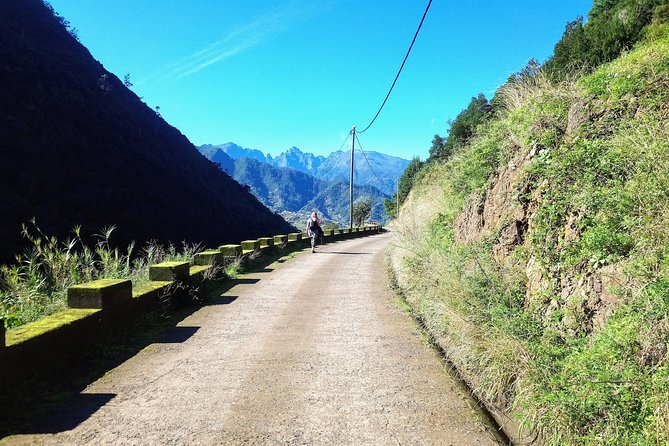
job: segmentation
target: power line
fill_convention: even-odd
[[[407,60],[418,35],[433,0],[429,0],[429,1],[421,20],[408,50],[393,82],[384,100],[373,119],[366,128],[358,133],[363,133],[370,128],[377,118],[387,101],[398,79]]]
[[[338,151],[341,151],[351,135],[351,133],[350,131],[342,143]]]
[[[377,176],[370,163],[362,147],[358,137],[356,133],[355,138],[358,144],[358,146],[364,157],[372,173],[378,182],[382,185],[384,184],[382,180]]]

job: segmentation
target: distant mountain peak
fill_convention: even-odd
[[[213,146],[223,149],[232,159],[249,158],[262,161],[274,167],[290,168],[313,176],[321,180],[334,181],[348,181],[350,166],[350,156],[348,151],[337,150],[326,157],[303,151],[294,145],[274,158],[258,150],[250,149],[244,149],[234,143],[228,143],[221,145]],[[366,157],[356,156],[354,170],[354,178],[357,185],[373,185],[389,196],[395,193],[395,182],[409,164],[408,160],[374,151],[365,151]],[[200,146],[200,151],[207,156],[204,149],[210,145]]]

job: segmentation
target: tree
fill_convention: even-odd
[[[446,141],[446,138],[439,135],[440,134],[435,134],[432,143],[429,153],[430,158],[438,158],[440,153],[443,151],[444,145]]]
[[[430,159],[447,159],[451,156],[461,147],[465,145],[474,134],[478,126],[492,117],[492,106],[483,93],[480,93],[477,97],[473,97],[467,107],[459,113],[455,119],[449,122],[449,135],[445,138],[438,135],[434,137],[430,151]]]
[[[616,58],[624,51],[632,47],[643,35],[643,30],[645,26],[653,21],[661,21],[663,7],[668,4],[667,0],[595,0],[586,20],[581,17],[567,24],[563,36],[555,46],[553,55],[544,65],[546,71],[553,80],[562,80],[575,73],[592,71],[600,65]]]
[[[357,226],[361,226],[371,213],[372,207],[372,200],[370,197],[366,197],[360,199],[353,203],[352,211],[353,217],[353,223]]]
[[[416,174],[420,171],[424,163],[422,163],[419,157],[414,157],[405,170],[402,175],[399,181],[399,197],[400,205],[405,200],[413,185]]]
[[[384,210],[387,216],[392,219],[396,218],[396,212],[397,208],[396,201],[393,199],[385,199],[383,205],[384,203]],[[393,196],[396,197],[396,194]]]

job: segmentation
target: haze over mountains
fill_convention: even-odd
[[[275,157],[257,150],[243,148],[233,143],[218,145],[204,145],[199,147],[200,152],[241,183],[247,185],[257,198],[270,208],[280,213],[290,221],[298,224],[314,209],[320,210],[326,218],[345,225],[349,220],[349,192],[350,152],[337,151],[325,157],[303,152],[295,146]],[[383,210],[383,201],[395,192],[395,179],[401,175],[409,161],[375,152],[366,152],[368,163],[359,152],[355,161],[354,178],[356,186],[354,190],[354,200],[363,197],[371,197],[373,205],[371,218],[376,221],[385,221],[386,216]]]
[[[22,250],[21,224],[33,217],[46,233],[67,237],[75,225],[82,225],[85,233],[96,233],[104,226],[117,225],[114,241],[121,245],[133,240],[145,240],[202,242],[212,245],[286,232],[291,228],[282,218],[269,210],[244,188],[199,154],[194,145],[132,92],[114,75],[106,70],[66,28],[58,17],[41,0],[0,1],[0,127],[2,134],[0,141],[0,264]]]

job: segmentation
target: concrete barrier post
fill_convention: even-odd
[[[132,298],[132,284],[130,280],[108,279],[103,279],[79,285],[69,287],[67,291],[68,307],[73,308],[105,309],[125,302],[129,302]]]
[[[218,249],[222,254],[225,257],[238,257],[242,255],[242,245],[229,244],[227,245],[223,245],[218,248]]]
[[[181,262],[171,261],[169,262],[163,262],[149,267],[149,279],[152,281],[179,281],[184,282],[189,279],[190,266],[189,262]]]
[[[288,235],[276,235],[273,237],[274,243],[275,245],[279,245],[284,244],[288,242]]]
[[[194,261],[195,265],[204,266],[217,265],[223,262],[225,257],[220,250],[208,250],[196,254],[194,257]]]
[[[270,237],[263,237],[258,239],[260,246],[261,249],[270,247],[274,245],[274,238]]]
[[[259,249],[260,248],[260,244],[258,240],[246,240],[241,242],[242,249],[242,253],[249,253]]]
[[[302,240],[302,233],[289,233],[288,236],[288,241],[289,243],[294,242],[298,242]]]

